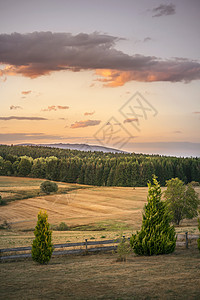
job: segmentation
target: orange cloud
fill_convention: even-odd
[[[92,115],[96,112],[94,111],[92,112],[85,112],[84,114],[85,116]]]
[[[69,106],[63,106],[57,105],[59,106],[51,105],[53,106],[48,106],[48,108],[44,109],[41,110],[44,111],[57,111],[58,109],[62,110],[69,109]]]
[[[56,109],[57,111],[56,106],[52,105],[54,106],[48,106],[48,108],[46,109],[42,109],[42,111],[56,111]]]
[[[71,124],[70,128],[74,128],[73,129],[77,128],[81,128],[86,127],[99,125],[101,121],[99,120],[86,120],[84,121],[77,121],[73,124]]]
[[[69,109],[69,106],[62,106],[58,105],[57,108],[62,110]]]
[[[102,76],[96,80],[102,82],[103,82],[105,86],[110,87],[114,87],[123,86],[125,83],[133,80],[143,82],[165,81],[170,81],[170,77],[172,78],[174,74],[174,81],[176,81],[175,76],[176,78],[176,73],[173,74],[173,70],[172,69],[171,73],[163,71],[155,71],[151,70],[139,71],[129,71],[109,70],[96,70],[96,74]]]
[[[31,92],[31,90],[27,90],[29,91],[22,91],[21,94],[26,95],[30,94]]]

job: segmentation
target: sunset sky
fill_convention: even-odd
[[[41,143],[85,143],[95,145],[102,145],[132,152],[150,153],[183,156],[200,156],[200,37],[199,33],[200,23],[200,0],[159,1],[155,0],[84,0],[0,0],[0,144]]]

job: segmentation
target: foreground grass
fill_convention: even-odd
[[[137,257],[133,254],[128,258],[127,262],[116,262],[117,254],[102,254],[83,256],[67,256],[51,258],[49,265],[38,265],[30,260],[26,260],[15,262],[6,262],[0,264],[1,274],[0,299],[85,299],[179,299],[199,299],[200,291],[200,254],[197,248],[187,250],[177,249],[173,254],[167,255],[147,257]]]

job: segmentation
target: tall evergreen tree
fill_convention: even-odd
[[[105,185],[103,186],[107,185],[107,182],[110,170],[109,162],[106,160],[104,167],[102,178],[102,185]]]
[[[102,163],[97,162],[99,163],[96,164],[95,175],[95,185],[100,186],[104,185],[103,184],[103,167]]]
[[[115,167],[112,167],[110,170],[110,171],[107,182],[107,186],[113,186],[113,183],[115,175]]]
[[[35,233],[35,240],[33,241],[32,248],[32,256],[33,260],[41,264],[45,264],[48,263],[51,258],[53,251],[52,237],[52,233],[49,228],[48,217],[47,213],[45,212],[40,211],[38,215],[38,219],[37,224],[35,228],[34,235]]]
[[[124,162],[120,162],[116,167],[114,181],[113,180],[113,185],[120,186],[125,186],[126,184],[126,164]]]
[[[144,208],[145,212],[143,216],[142,226],[140,231],[133,235],[130,240],[131,245],[135,253],[139,255],[152,255],[165,254],[173,252],[175,248],[176,244],[175,230],[173,226],[170,225],[170,217],[166,208],[165,203],[161,201],[161,189],[159,184],[155,176],[153,176],[153,186],[149,181],[148,186],[149,190],[148,191],[147,203]]]

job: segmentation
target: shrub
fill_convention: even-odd
[[[52,192],[57,192],[58,188],[58,185],[56,183],[49,181],[45,181],[41,183],[40,187],[41,191],[47,194],[50,194]]]
[[[65,231],[69,230],[69,229],[68,225],[64,222],[61,222],[57,227],[56,229],[59,231]]]
[[[130,253],[132,249],[131,248],[130,243],[125,237],[121,236],[120,239],[120,241],[117,247],[117,251],[118,257],[117,261],[126,261],[127,259],[127,257]]]
[[[0,229],[11,229],[11,225],[5,220],[1,225],[0,223]]]
[[[2,198],[0,194],[0,206],[6,205],[7,204],[5,200],[3,199]]]
[[[48,216],[46,212],[39,211],[37,224],[34,231],[35,239],[33,242],[32,247],[32,256],[33,260],[41,264],[45,264],[48,263],[51,258],[53,252],[52,237],[52,231],[49,229]]]
[[[191,181],[190,184],[194,187],[199,187],[200,185],[200,183],[195,181]]]
[[[170,226],[170,217],[166,207],[165,203],[161,201],[161,189],[159,184],[154,175],[153,180],[153,186],[149,181],[148,186],[149,188],[147,197],[148,203],[145,205],[141,230],[132,236],[130,240],[130,243],[133,248],[134,252],[139,255],[152,255],[165,254],[170,253],[174,251],[176,245],[176,241],[175,232],[174,226]]]

